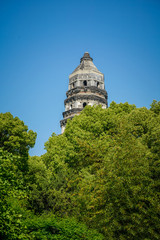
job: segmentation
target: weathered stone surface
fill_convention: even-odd
[[[76,95],[68,98],[64,101],[64,104],[68,103],[72,103],[76,101],[77,100],[81,100],[81,101],[85,100],[87,101],[92,100],[100,102],[98,103],[103,103],[107,105],[107,100],[99,96],[93,95],[89,94],[91,95],[85,94],[78,94],[80,95]]]
[[[108,96],[106,90],[98,88],[99,87],[91,86],[90,87],[88,86],[84,87],[83,85],[82,87],[78,87],[72,88],[73,89],[67,91],[66,94],[67,97],[69,97],[73,95],[77,94],[81,92],[89,92],[104,96],[107,100],[108,98]]]

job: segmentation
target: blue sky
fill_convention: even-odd
[[[57,135],[61,132],[59,122],[62,118],[62,114],[64,107],[65,94],[68,88],[69,74],[78,66],[80,59],[87,50],[93,59],[94,63],[100,71],[104,73],[105,77],[105,86],[109,96],[109,104],[113,101],[120,103],[128,102],[134,104],[138,107],[149,107],[153,99],[160,100],[160,0],[84,0],[78,1],[74,0],[9,0],[0,0],[0,112],[11,112],[14,117],[17,116],[27,124],[30,129],[36,131],[38,135],[35,147],[30,152],[31,155],[40,155],[44,153],[44,144],[54,131]]]

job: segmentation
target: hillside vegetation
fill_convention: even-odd
[[[45,144],[46,153],[40,157],[36,156],[30,157],[28,153],[30,148],[34,146],[37,135],[25,125],[18,117],[14,118],[10,113],[0,114],[0,231],[0,239],[32,239],[38,239],[77,240],[82,239],[91,240],[156,240],[160,239],[160,102],[153,101],[149,110],[145,107],[137,109],[135,105],[111,103],[109,109],[103,109],[99,106],[94,107],[86,106],[79,116],[75,116],[72,121],[68,121],[65,131],[61,136],[53,134]]]

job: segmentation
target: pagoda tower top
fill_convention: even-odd
[[[70,77],[75,74],[86,71],[88,72],[92,72],[99,73],[103,75],[97,68],[94,64],[93,62],[93,58],[91,58],[89,53],[87,52],[85,52],[83,56],[80,60],[80,64],[78,66],[72,73],[70,76]]]
[[[93,59],[91,58],[89,53],[87,52],[85,52],[84,55],[80,60],[81,63],[84,59],[85,60],[93,61]]]
[[[80,113],[86,105],[94,106],[95,105],[101,105],[103,109],[104,108],[107,108],[108,104],[107,101],[108,97],[104,84],[104,77],[103,73],[100,72],[95,65],[94,66],[93,60],[88,52],[85,52],[83,56],[80,60],[80,64],[78,66],[69,76],[69,83],[68,90],[66,93],[67,98],[66,98],[64,102],[65,108],[65,112],[63,112],[63,120],[59,121],[63,132],[68,119],[72,119],[75,115],[81,114]]]

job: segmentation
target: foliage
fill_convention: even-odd
[[[1,197],[0,204],[1,209],[0,220],[2,222],[0,230],[0,238],[5,239],[77,239],[140,240],[154,240],[159,239],[160,229],[160,146],[160,102],[153,101],[150,109],[144,108],[138,108],[134,105],[112,103],[108,109],[103,109],[99,106],[95,107],[86,106],[79,116],[75,116],[72,121],[68,121],[65,131],[62,135],[57,136],[53,133],[45,145],[47,152],[40,157],[27,157],[28,150],[34,142],[35,134],[29,135],[33,141],[27,144],[28,128],[23,129],[25,125],[20,121],[14,119],[8,114],[2,118],[3,126],[0,131],[3,137],[0,153],[0,171]],[[29,168],[20,167],[26,161]],[[20,140],[21,136],[24,141]]]
[[[0,197],[1,195],[0,202],[0,239],[25,239],[24,237],[25,229],[23,225],[23,221],[25,213],[25,200],[27,196],[24,190],[24,185],[23,176],[22,172],[18,169],[17,164],[17,160],[18,156],[16,156],[1,149],[0,150]]]
[[[68,169],[65,163],[56,161],[51,164],[50,168],[47,168],[42,159],[44,160],[45,156],[42,157],[30,157],[29,162],[29,169],[27,177],[28,181],[27,179],[29,190],[29,208],[31,208],[36,213],[42,213],[44,210],[58,212],[62,213],[59,215],[64,216],[64,217],[68,215],[67,212],[68,209],[72,208],[72,207],[69,201],[67,201],[67,194],[69,199],[70,195],[66,192],[67,184],[66,180],[71,175],[73,171]]]
[[[32,130],[28,131],[28,127],[17,117],[13,118],[13,116],[9,113],[2,114],[1,112],[0,117],[0,180],[0,223],[0,239],[25,239],[25,227],[23,223],[24,218],[25,220],[26,208],[25,208],[27,196],[26,188],[24,180],[28,165],[28,154],[29,148],[34,146],[35,142],[36,134]]]
[[[23,121],[22,121],[17,117],[14,118],[10,112],[3,114],[2,112],[0,115],[0,147],[14,154],[25,156],[27,155],[30,148],[34,146],[36,137],[36,133],[35,133],[31,130],[28,131],[28,127],[26,125],[25,126]]]
[[[159,232],[160,226],[159,222],[160,206],[159,176],[160,150],[160,116],[157,110],[153,111],[160,103],[153,103],[151,109],[142,108],[138,109],[134,105],[124,104],[117,104],[113,102],[108,109],[104,110],[100,106],[96,107],[87,106],[79,116],[75,116],[72,121],[68,121],[66,129],[63,135],[57,136],[53,135],[46,144],[47,153],[42,158],[48,169],[52,169],[55,175],[59,178],[59,170],[56,174],[55,168],[62,165],[66,172],[72,172],[69,176],[63,174],[63,187],[61,184],[61,191],[66,201],[66,206],[70,204],[72,208],[65,209],[65,213],[70,216],[74,216],[81,221],[105,234],[106,239],[159,239]],[[63,208],[56,209],[56,214],[63,214]],[[51,188],[55,188],[56,185],[54,181]],[[59,204],[62,202],[60,196]]]
[[[104,239],[102,235],[98,233],[94,230],[89,230],[86,226],[85,224],[79,223],[75,220],[70,218],[61,219],[56,217],[50,213],[50,215],[48,215],[44,214],[39,217],[35,216],[32,216],[25,221],[25,223],[27,227],[31,239],[39,239],[45,240],[45,239],[66,240],[82,240],[80,239],[88,240],[92,240],[90,239],[96,240],[100,240]]]
[[[37,212],[40,213],[42,209],[51,208],[53,202],[56,203],[57,199],[52,201],[47,205],[48,197],[51,198],[60,195],[59,186],[63,184],[58,177],[54,178],[53,173],[50,172],[42,161],[40,157],[34,157],[26,158],[25,154],[19,152],[18,155],[16,150],[12,149],[13,153],[9,152],[11,149],[3,150],[6,148],[1,146],[0,151],[0,224],[0,239],[13,240],[21,239],[25,240],[34,239],[84,239],[94,239],[99,240],[103,239],[103,236],[94,230],[89,230],[86,225],[78,222],[70,218],[61,219],[56,217],[50,213],[50,215],[43,214],[42,216],[37,216],[33,213]],[[28,171],[21,167],[23,157],[28,160],[29,167]],[[57,188],[54,193],[52,193],[53,189],[51,187],[51,181],[57,179]],[[57,166],[56,174],[59,171]],[[63,169],[62,165],[59,169]],[[47,201],[45,198],[46,195]],[[11,144],[13,146],[12,141]]]
[[[158,103],[156,100],[152,100],[154,101],[152,102],[150,110],[156,113],[157,114],[159,114],[160,112],[160,100]]]

